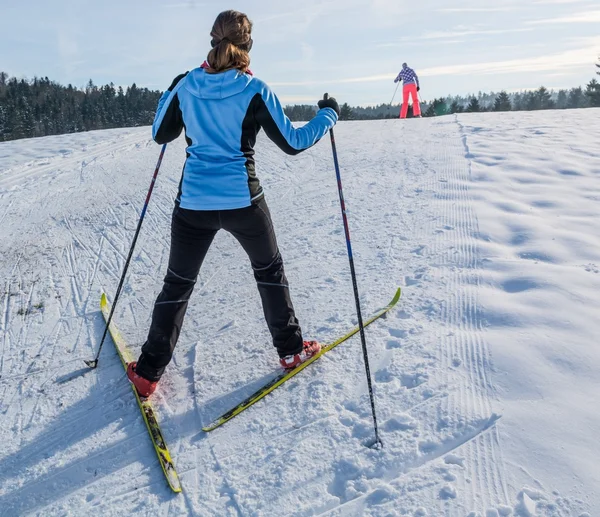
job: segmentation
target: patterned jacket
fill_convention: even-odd
[[[417,75],[414,70],[407,66],[402,68],[402,69],[394,81],[395,83],[399,81],[403,81],[405,85],[409,84],[416,83],[419,88],[419,80]]]

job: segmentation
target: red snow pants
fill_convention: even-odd
[[[409,94],[412,98],[413,106],[413,116],[417,116],[421,115],[420,105],[418,100],[417,87],[415,83],[410,83],[403,86],[403,100],[401,109],[400,118],[404,119],[407,115],[408,108]]]

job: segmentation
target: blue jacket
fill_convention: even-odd
[[[269,138],[288,154],[296,154],[314,145],[336,123],[338,116],[332,108],[320,109],[313,119],[301,128],[294,128],[284,112],[279,100],[266,84],[250,75],[234,69],[212,75],[202,68],[197,68],[175,80],[171,88],[161,96],[152,129],[154,140],[161,145],[177,138],[184,128],[187,145],[187,157],[184,167],[177,200],[182,208],[194,210],[219,210],[244,208],[263,197],[263,191],[255,172],[254,149],[257,133],[263,128]]]

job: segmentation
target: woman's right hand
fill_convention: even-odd
[[[331,108],[332,109],[337,113],[338,117],[339,117],[341,113],[340,108],[336,99],[332,97],[330,97],[323,99],[319,100],[317,104],[318,104],[319,109],[327,108]]]

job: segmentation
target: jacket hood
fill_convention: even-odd
[[[237,70],[230,70],[218,73],[207,73],[205,68],[201,67],[191,71],[186,77],[183,85],[190,93],[199,98],[206,99],[222,99],[230,97],[241,92],[249,85],[253,77],[249,74],[245,74]]]

